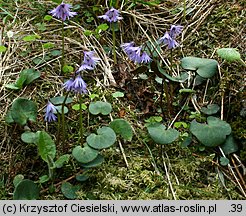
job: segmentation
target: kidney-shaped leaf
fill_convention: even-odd
[[[79,162],[82,163],[87,163],[92,161],[97,157],[98,153],[98,151],[89,147],[90,146],[86,146],[82,148],[81,146],[78,146],[74,148],[72,152],[73,157]]]
[[[217,73],[218,69],[218,63],[216,60],[203,58],[193,57],[185,57],[181,59],[181,65],[184,69],[189,70],[193,70],[197,72],[201,77],[205,78],[209,78],[213,76]]]
[[[20,183],[19,182],[15,188],[13,196],[14,201],[15,200],[34,200],[38,199],[39,195],[39,189],[37,185],[32,181],[27,179],[23,179]]]
[[[216,104],[211,104],[207,106],[207,109],[206,107],[202,107],[201,109],[201,113],[202,112],[208,115],[212,115],[217,113],[219,111],[220,107]]]
[[[126,120],[122,119],[115,119],[115,120],[111,122],[109,126],[115,131],[115,133],[120,135],[126,140],[131,141],[133,134],[131,126]]]
[[[230,163],[229,159],[225,157],[221,157],[220,159],[220,163],[222,166],[226,166]]]
[[[149,125],[148,125],[147,129],[151,137],[156,143],[161,144],[169,144],[176,140],[179,136],[179,132],[175,129],[166,129],[166,128],[163,124],[159,123],[154,123]]]
[[[21,134],[21,140],[26,143],[31,144],[35,144],[36,142],[36,137],[37,139],[36,133],[29,131],[27,131]]]
[[[110,103],[107,102],[97,101],[98,102],[94,102],[90,103],[89,108],[89,112],[94,115],[97,115],[101,113],[103,115],[107,115],[112,111],[112,107]]]
[[[5,46],[1,45],[0,46],[0,53],[3,52],[5,52],[7,49]]]
[[[208,124],[202,124],[195,121],[192,121],[190,126],[190,130],[193,135],[204,145],[208,147],[214,147],[219,145],[225,142],[226,138],[226,136],[230,134],[231,133],[231,129],[230,125],[226,122],[221,120],[220,119],[215,117],[210,116],[206,119]]]
[[[13,120],[17,123],[21,125],[25,125],[29,119],[29,121],[34,121],[35,123],[37,116],[37,108],[36,104],[32,101],[24,98],[17,98],[13,103],[11,109],[11,113]]]
[[[109,127],[102,127],[97,130],[97,134],[92,133],[92,134],[88,136],[86,140],[89,146],[95,149],[102,149],[107,148],[111,146],[115,143],[116,139],[116,135],[114,131]]]
[[[37,139],[36,140],[38,148],[38,152],[41,157],[45,162],[49,163],[49,158],[52,159],[54,159],[56,154],[56,146],[50,135],[44,131],[40,131],[36,132]]]
[[[220,48],[222,49],[218,49],[217,52],[217,53],[221,58],[226,60],[230,62],[242,60],[241,59],[240,53],[235,49],[233,48]]]

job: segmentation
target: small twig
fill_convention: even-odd
[[[246,199],[246,194],[244,190],[237,177],[230,164],[228,164],[228,167],[234,178],[237,183],[237,185],[244,196]],[[219,149],[223,157],[227,157],[226,156],[220,146]]]
[[[162,158],[165,171],[168,182],[169,185],[173,196],[174,200],[177,200],[176,197],[172,184],[168,171],[165,160],[164,155],[164,150],[162,147]]]
[[[243,171],[243,175],[246,175],[246,167],[244,165],[235,153],[231,154],[233,155],[240,165],[242,167]]]
[[[165,152],[166,157],[168,161],[168,166],[169,164],[170,169],[172,172],[172,173],[174,176],[176,180],[177,185],[181,185],[180,184],[177,176],[172,169],[172,168],[168,154]]]
[[[205,90],[203,98],[203,105],[205,103],[206,93],[207,93],[208,85],[210,80],[208,79],[207,78],[206,87],[205,85]]]
[[[176,115],[173,119],[171,123],[169,124],[168,129],[170,129],[176,120],[177,118],[183,110],[188,103],[190,98],[187,98],[185,103],[184,104],[181,109]]]
[[[244,180],[239,170],[238,171],[238,167],[235,162],[232,156],[231,158],[232,162],[237,173],[242,183],[242,185],[244,188],[245,190],[246,188],[245,181]]]

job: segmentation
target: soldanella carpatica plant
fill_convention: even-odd
[[[112,32],[113,48],[113,54],[114,64],[117,64],[116,46],[116,33],[115,35],[117,28],[117,22],[123,19],[120,15],[120,14],[119,10],[116,9],[112,7],[112,8],[107,11],[104,15],[98,16],[98,17],[103,19],[109,22],[110,23],[110,27]]]
[[[14,199],[36,199],[42,194],[49,191],[51,193],[60,189],[67,199],[76,199],[82,183],[89,179],[91,169],[101,165],[104,160],[104,154],[109,152],[105,149],[111,148],[111,154],[117,147],[113,145],[117,142],[126,163],[126,167],[130,169],[123,147],[121,143],[129,145],[136,142],[133,138],[133,128],[120,111],[121,101],[127,94],[127,88],[113,93],[111,88],[106,86],[102,92],[100,80],[101,76],[97,76],[98,71],[105,60],[112,64],[114,70],[119,63],[131,61],[130,67],[134,67],[134,72],[146,73],[146,81],[151,83],[147,91],[153,91],[153,102],[151,106],[157,106],[158,113],[146,120],[139,118],[135,128],[145,120],[145,128],[139,128],[141,136],[145,134],[143,142],[151,155],[155,170],[159,174],[169,175],[166,166],[166,150],[177,147],[188,148],[206,154],[214,153],[214,159],[224,166],[230,166],[230,155],[238,150],[238,146],[233,137],[233,132],[230,125],[223,116],[223,100],[219,101],[215,93],[213,98],[206,93],[217,87],[218,79],[222,73],[222,78],[228,75],[215,59],[201,56],[180,56],[179,47],[185,45],[181,39],[181,34],[185,34],[184,27],[176,23],[164,30],[161,37],[155,40],[151,37],[143,40],[138,40],[129,35],[125,38],[121,36],[121,48],[117,49],[118,38],[116,38],[116,31],[121,20],[120,10],[124,10],[124,5],[118,10],[119,6],[118,2],[109,5],[109,9],[103,16],[98,6],[93,9],[95,23],[100,23],[102,18],[108,22],[112,31],[112,42],[100,34],[101,26],[106,32],[108,25],[104,24],[97,26],[99,32],[86,36],[86,30],[74,22],[72,27],[80,33],[81,38],[75,38],[80,46],[76,47],[76,51],[82,60],[72,59],[74,67],[65,67],[66,57],[70,58],[70,53],[65,55],[65,39],[68,46],[76,34],[72,35],[66,40],[64,28],[77,13],[72,11],[77,9],[64,2],[56,1],[59,5],[49,12],[55,19],[54,22],[58,29],[57,21],[62,24],[62,41],[58,40],[62,48],[62,77],[56,76],[58,85],[50,81],[49,85],[54,91],[42,97],[43,101],[39,102],[31,94],[28,98],[23,95],[14,100],[6,116],[6,122],[10,125],[16,125],[23,145],[36,150],[35,160],[39,160],[44,169],[40,171],[39,176],[31,179],[21,174],[16,176],[14,180]],[[21,71],[16,81],[5,86],[9,89],[17,91],[23,90],[24,95],[31,85],[43,83],[47,75],[39,79],[44,66],[34,60],[35,69],[30,67]],[[226,61],[239,62],[243,63],[238,52],[230,48],[222,48],[217,50],[218,56]],[[106,48],[90,41],[98,38],[108,42],[112,48],[114,62],[109,62],[105,53]],[[57,45],[51,42],[44,41],[41,48],[60,57],[61,52],[52,49]],[[41,36],[24,38],[35,43]],[[204,92],[204,96],[201,100],[200,91]],[[137,111],[128,109],[135,115]],[[152,146],[157,152],[151,152]],[[50,54],[43,58],[48,60]],[[38,25],[39,32],[42,26]],[[113,72],[118,76],[117,70]],[[130,86],[132,80],[128,79]],[[48,22],[52,21],[51,15]],[[96,29],[92,25],[90,29]],[[122,56],[117,56],[118,52]],[[135,133],[140,141],[140,137]]]
[[[65,65],[65,56],[64,58],[65,52],[65,38],[64,27],[64,23],[65,21],[70,19],[70,18],[75,16],[76,14],[77,16],[77,12],[73,12],[71,11],[72,5],[61,2],[57,7],[50,11],[50,14],[55,17],[61,20],[62,22],[62,62],[61,60],[62,70]]]

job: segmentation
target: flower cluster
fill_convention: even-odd
[[[84,51],[84,59],[81,66],[80,67],[77,72],[81,72],[80,71],[88,69],[88,70],[92,70],[94,69],[96,65],[100,60],[99,58],[95,56],[95,52],[93,51]]]
[[[57,119],[57,118],[55,114],[57,110],[55,106],[49,101],[46,107],[45,120],[46,121],[50,122],[52,121],[56,121]]]
[[[75,12],[71,12],[70,9],[72,6],[70,4],[66,4],[62,2],[60,5],[59,5],[54,9],[50,11],[50,14],[52,14],[52,16],[57,17],[57,18],[62,20],[64,21],[69,18],[74,16],[78,14]]]
[[[144,51],[142,51],[142,48],[137,46],[134,46],[134,42],[128,42],[130,43],[125,43],[121,45],[121,47],[128,56],[130,60],[134,61],[136,63],[147,63],[151,61],[151,59],[149,55]]]
[[[175,26],[177,25],[171,25],[170,32],[166,32],[163,37],[160,38],[159,41],[161,43],[167,44],[168,45],[168,49],[172,49],[178,47],[179,45],[176,40],[175,41],[177,35],[179,35],[182,31],[183,27],[179,25]]]
[[[87,70],[92,70],[94,69],[96,65],[100,60],[99,58],[95,56],[95,52],[93,51],[84,51],[84,59],[81,66],[80,67],[75,73],[76,77],[68,80],[63,84],[64,89],[67,91],[73,92],[79,94],[85,94],[88,92],[87,89],[87,85],[85,81],[84,81],[79,73],[83,70],[89,69]],[[45,120],[46,121],[56,121],[57,117],[53,114],[56,110],[55,106],[51,103],[49,102],[46,109]]]
[[[97,17],[100,18],[101,18],[111,23],[114,22],[116,22],[123,19],[120,15],[120,14],[119,10],[117,10],[112,7],[111,9],[107,11],[104,15],[100,16]]]
[[[72,92],[81,94],[83,93],[87,93],[87,85],[80,75],[79,75],[74,79],[72,78],[67,81],[63,84],[65,90],[68,91],[72,91]]]

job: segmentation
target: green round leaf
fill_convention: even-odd
[[[75,186],[74,186],[68,182],[64,182],[61,187],[61,190],[64,196],[68,199],[76,199],[77,197],[77,196],[76,192],[78,192],[80,188],[80,186],[79,185]]]
[[[5,52],[7,49],[5,46],[1,45],[0,46],[0,53]]]
[[[70,157],[70,155],[69,154],[65,154],[61,156],[55,161],[55,164],[56,168],[60,168],[64,166],[63,165],[69,161]]]
[[[97,134],[92,133],[92,134],[88,136],[86,140],[89,146],[95,149],[102,149],[107,148],[111,146],[115,143],[116,139],[116,135],[114,131],[109,127],[102,127],[97,130]]]
[[[210,78],[214,76],[218,71],[218,63],[216,60],[203,58],[193,57],[185,57],[181,59],[181,65],[184,69],[189,70],[193,70],[197,72],[201,77],[206,78]]]
[[[62,68],[62,71],[65,73],[70,73],[74,71],[74,68],[71,66],[66,64],[66,66],[65,64]]]
[[[25,125],[29,119],[30,122],[31,121],[35,122],[37,117],[37,108],[36,103],[35,103],[30,100],[23,98],[17,98],[13,103],[11,109],[11,113],[13,120],[17,123],[21,125]]]
[[[73,157],[79,162],[82,163],[87,163],[92,161],[97,157],[98,153],[98,151],[93,149],[88,146],[86,146],[82,148],[81,146],[78,146],[74,148],[72,152]]]
[[[201,108],[201,112],[202,112],[208,115],[212,115],[217,113],[220,109],[220,107],[216,104],[211,104],[207,106],[207,107],[208,108],[204,107]]]
[[[115,133],[120,135],[126,140],[131,141],[133,134],[133,132],[131,126],[126,120],[122,119],[115,119],[115,120],[111,122],[109,126],[113,129]]]
[[[21,139],[22,141],[26,143],[31,144],[33,143],[34,144],[36,143],[36,139],[37,139],[36,133],[28,131],[27,131],[23,133],[22,132]]]
[[[48,42],[49,43],[45,43],[42,45],[44,49],[50,49],[55,47],[55,44],[54,43]]]
[[[222,151],[223,149],[224,154],[228,155],[237,151],[238,151],[238,146],[234,139],[232,135],[229,135],[226,139],[225,143],[221,145]]]
[[[111,95],[115,98],[122,97],[124,97],[124,93],[122,92],[116,91],[118,92],[115,92]]]
[[[222,166],[226,166],[230,163],[229,159],[225,157],[221,157],[220,159],[220,163]]]
[[[50,21],[53,17],[50,15],[45,15],[44,18],[45,21]]]
[[[98,101],[96,102],[91,102],[89,106],[89,112],[94,115],[97,115],[101,113],[103,115],[107,115],[112,111],[112,107],[110,103],[106,102]]]
[[[28,35],[24,37],[23,36],[23,40],[27,42],[32,41],[34,41],[38,38],[40,38],[40,36],[36,35]]]
[[[21,174],[19,174],[15,176],[13,182],[15,188],[24,178],[25,177]]]
[[[181,144],[181,147],[185,147],[184,148],[189,146],[191,144],[192,140],[192,135],[190,134],[189,133],[188,137],[185,138]]]
[[[56,57],[61,55],[63,53],[59,50],[53,50],[49,53],[53,56]]]
[[[241,59],[240,53],[235,49],[233,48],[222,48],[217,50],[217,54],[223,59],[225,59],[225,60],[230,62],[242,60]]]
[[[99,95],[97,94],[90,94],[89,97],[91,100],[96,99],[94,98],[99,98]]]
[[[99,30],[105,31],[110,27],[105,23],[101,24],[96,28]]]
[[[176,140],[179,136],[179,132],[175,129],[170,129],[166,130],[166,128],[163,124],[159,123],[152,123],[154,124],[149,124],[147,127],[149,133],[151,137],[156,143],[161,144],[169,144]]]
[[[192,121],[190,126],[190,130],[193,135],[204,145],[208,147],[214,147],[219,145],[225,142],[226,138],[226,136],[230,134],[231,133],[231,129],[230,125],[226,122],[221,120],[220,119],[215,117],[209,116],[207,119],[208,124],[203,124],[195,122],[197,121]]]
[[[160,116],[153,116],[149,117],[146,121],[145,119],[145,122],[152,124],[152,123],[161,122],[163,118]]]
[[[41,157],[45,162],[49,163],[49,158],[52,159],[54,159],[56,154],[56,146],[50,135],[44,131],[38,131],[37,133],[36,131],[37,141],[38,152]]]
[[[72,110],[73,109],[77,111],[80,110],[80,104],[75,104],[72,106]],[[86,110],[87,108],[86,104],[81,104],[81,108],[82,110]]]
[[[51,98],[50,97],[50,102],[54,104],[54,105],[58,105],[63,104],[64,100],[65,100],[65,96],[59,96]],[[73,101],[73,99],[69,97],[67,97],[65,103],[66,104],[72,103]]]
[[[85,164],[80,164],[85,168],[91,168],[100,166],[104,161],[104,157],[102,155],[98,154],[98,155],[94,160],[90,162]]]
[[[13,195],[13,199],[16,200],[34,200],[38,199],[39,195],[39,189],[37,185],[32,181],[27,179],[25,179],[18,183],[14,191]]]

